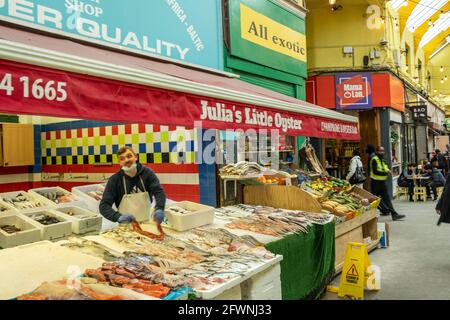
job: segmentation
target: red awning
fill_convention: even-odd
[[[226,96],[219,98],[206,92],[204,94],[192,93],[182,88],[178,90],[164,88],[158,84],[150,86],[98,77],[65,70],[64,66],[51,68],[39,66],[38,59],[15,58],[11,55],[0,61],[0,83],[4,80],[7,88],[0,88],[0,112],[39,115],[46,115],[108,121],[164,124],[193,127],[195,122],[201,121],[204,128],[229,129],[280,129],[284,134],[356,140],[360,138],[357,123],[351,121],[339,120],[340,114],[321,116],[301,113],[301,107],[307,108],[316,107],[318,115],[324,109],[266,89],[246,83],[240,80],[176,65],[104,50],[87,46],[68,40],[58,39],[5,27],[0,25],[0,38],[5,40],[35,48],[48,50],[49,58],[51,52],[64,54],[69,56],[89,59],[113,66],[121,66],[140,73],[162,74],[172,81],[177,77],[182,83],[203,84],[211,88],[227,90],[236,94],[249,95],[261,97],[261,101],[272,101],[289,105],[299,105],[298,111],[284,110],[254,103],[246,103]]]

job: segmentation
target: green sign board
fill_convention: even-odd
[[[269,0],[264,1],[250,0],[229,0],[230,22],[231,55],[254,62],[259,64],[306,78],[307,76],[305,22],[303,18],[289,11],[278,4]]]

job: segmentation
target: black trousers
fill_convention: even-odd
[[[395,210],[392,203],[390,196],[389,197],[386,181],[373,180],[372,178],[371,183],[371,192],[375,195],[381,198],[381,200],[380,204],[378,208],[381,212],[381,213],[386,214],[396,215],[398,214]]]
[[[437,187],[441,187],[445,186],[443,184],[439,182],[433,182],[435,181],[428,183],[427,188],[427,194],[430,195],[430,188],[433,193],[434,197],[437,198]]]

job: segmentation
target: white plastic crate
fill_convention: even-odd
[[[184,201],[180,202],[177,202],[166,206],[165,211],[165,216],[168,222],[168,227],[180,232],[210,224],[212,224],[214,220],[214,208],[212,207],[188,201]],[[176,212],[171,210],[172,207],[178,207],[192,212],[184,214]]]
[[[83,234],[93,232],[98,232],[101,230],[102,222],[102,216],[86,209],[75,206],[69,207],[62,207],[54,209],[59,212],[63,217],[72,222],[72,232],[76,234]]]
[[[282,300],[281,278],[280,280],[281,270],[280,265],[278,262],[277,264],[262,272],[257,274],[251,278],[241,284],[242,296],[243,300]]]
[[[27,221],[35,226],[40,229],[41,233],[41,240],[52,240],[61,239],[70,236],[72,233],[72,222],[67,219],[56,211],[49,209],[45,210],[23,213],[21,213]],[[44,225],[38,222],[31,217],[40,214],[44,214],[55,217],[61,222],[55,224],[49,225]]]
[[[35,197],[35,196],[24,191],[13,191],[15,192],[1,193],[0,196],[1,200],[12,206],[21,213],[35,211],[52,208],[54,208],[57,206],[49,200],[44,201],[43,199]],[[17,196],[21,196],[27,200],[29,207],[23,208],[21,204],[15,202],[11,203],[11,202],[7,200],[14,200]]]
[[[22,230],[22,231],[15,233],[10,234],[0,228],[0,247],[4,249],[35,242],[40,241],[41,237],[41,231],[35,226],[19,215],[14,215],[4,216],[0,217],[0,227],[7,225],[13,225]]]
[[[38,188],[28,190],[28,193],[43,201],[49,201],[56,205],[56,207],[75,206],[84,207],[82,208],[87,208],[87,204],[78,196],[58,186],[54,187],[50,187]],[[60,202],[56,197],[53,199],[49,198],[51,193],[53,197],[59,194],[66,196],[69,196],[72,201],[66,202]]]

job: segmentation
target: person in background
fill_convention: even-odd
[[[353,152],[353,156],[350,162],[349,171],[346,177],[346,180],[360,188],[363,189],[363,185],[364,181],[356,181],[354,176],[362,173],[364,175],[363,163],[362,162],[360,157],[360,153],[359,149],[355,149]],[[359,170],[359,173],[356,172]],[[365,181],[365,176],[364,179]]]
[[[375,154],[375,148],[372,144],[368,144],[366,148],[366,154],[368,154],[368,166],[367,171],[370,175],[371,170],[370,165],[371,165],[371,161],[373,157]]]
[[[445,155],[438,149],[435,150],[436,154],[436,157],[437,167],[439,169],[443,171],[441,172],[445,172],[447,168],[445,157]]]
[[[106,186],[99,208],[101,214],[107,219],[114,222],[125,223],[135,221],[135,217],[140,213],[150,213],[152,199],[154,196],[156,202],[155,211],[153,218],[156,223],[161,224],[164,218],[164,211],[166,199],[165,193],[155,173],[149,168],[137,162],[137,156],[133,149],[129,147],[123,147],[118,150],[117,155],[121,170],[110,177]],[[118,209],[118,212],[112,208],[114,203]]]
[[[399,187],[408,187],[409,201],[413,201],[414,184],[414,180],[412,179],[408,179],[408,177],[414,176],[418,173],[416,168],[416,164],[412,163],[410,163],[402,172],[397,182]]]
[[[372,158],[370,162],[370,166],[371,188],[373,194],[380,197],[381,201],[379,207],[382,215],[387,215],[391,214],[393,221],[399,220],[405,218],[405,215],[401,215],[397,213],[393,206],[390,196],[389,197],[386,181],[391,173],[389,168],[385,161],[384,157],[385,153],[384,147],[378,146],[376,149],[376,154]]]
[[[450,175],[448,175],[446,181],[443,193],[440,198],[436,206],[436,211],[439,216],[440,216],[437,223],[438,227],[441,223],[450,223]]]
[[[437,200],[437,187],[442,187],[446,184],[446,180],[442,173],[434,167],[433,167],[429,164],[425,166],[425,170],[430,178],[426,185],[427,187],[427,194],[430,194],[430,188],[433,193],[434,199],[432,200]]]

